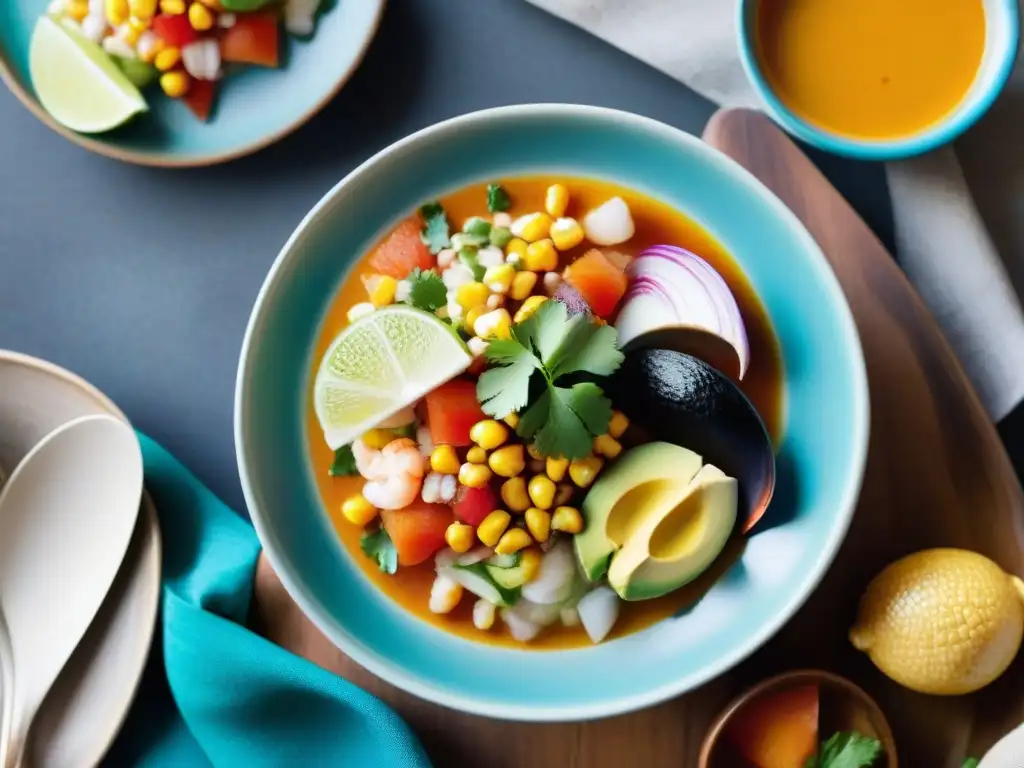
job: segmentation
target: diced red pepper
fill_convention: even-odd
[[[425,271],[435,266],[435,260],[421,238],[421,224],[418,216],[413,216],[400,223],[396,228],[375,251],[368,262],[375,272],[399,279],[406,278],[415,267]]]
[[[481,409],[476,394],[476,386],[474,382],[458,379],[447,382],[425,396],[428,419],[432,440],[436,444],[446,444],[458,447],[471,445],[470,428],[479,421],[487,418]]]
[[[207,121],[212,110],[216,91],[216,84],[212,81],[194,79],[191,83],[189,90],[182,99],[199,120]]]
[[[173,15],[163,14],[154,17],[152,28],[155,34],[163,40],[166,44],[180,48],[185,46],[199,39],[199,34],[190,24],[186,14]]]
[[[489,486],[477,488],[461,486],[452,507],[455,517],[459,520],[475,527],[479,525],[490,513],[501,506],[495,493]]]
[[[607,318],[612,315],[627,289],[628,280],[624,272],[603,254],[600,250],[591,249],[565,269],[565,280],[572,285],[599,318]]]
[[[431,504],[418,501],[400,510],[380,510],[382,523],[397,550],[399,566],[407,566],[416,565],[425,561],[446,546],[445,532],[454,519],[451,509],[445,504]]]
[[[221,61],[251,64],[273,68],[279,66],[279,19],[277,15],[268,13],[245,13],[236,15],[236,23],[224,32],[220,41]]]

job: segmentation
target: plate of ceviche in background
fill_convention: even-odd
[[[691,136],[645,118],[586,106],[538,105],[488,110],[447,121],[397,143],[357,169],[318,204],[287,243],[263,286],[244,340],[236,391],[236,447],[246,501],[271,561],[297,603],[337,646],[381,677],[427,699],[480,714],[526,720],[582,719],[635,709],[690,689],[721,673],[760,646],[807,599],[842,541],[856,502],[866,449],[868,403],[863,357],[846,303],[816,244],[791,214],[747,173]]]
[[[87,149],[127,162],[164,167],[209,165],[249,154],[277,140],[304,124],[337,93],[357,67],[376,31],[385,0],[17,0],[0,6],[0,75],[18,98],[45,124]]]

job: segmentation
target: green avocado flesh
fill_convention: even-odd
[[[713,465],[702,465],[701,456],[681,446],[655,441],[628,451],[589,491],[583,505],[585,530],[573,538],[577,557],[586,579],[592,584],[607,575],[610,586],[625,600],[641,600],[661,596],[695,579],[719,555],[735,526],[738,506],[738,483]]]
[[[622,599],[630,601],[650,599],[664,595],[692,581],[708,568],[721,552],[736,524],[738,500],[738,483],[713,465],[704,465],[688,486],[680,490],[674,498],[662,497],[659,501],[665,506],[650,509],[641,526],[612,558],[608,574],[609,583]]]

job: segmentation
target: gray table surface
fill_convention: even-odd
[[[244,328],[261,283],[275,256],[303,215],[337,181],[360,162],[400,137],[451,116],[491,106],[535,102],[588,103],[634,111],[699,134],[714,107],[680,84],[581,31],[519,0],[391,0],[379,33],[362,67],[337,99],[300,131],[253,157],[207,169],[172,171],[135,167],[90,154],[41,126],[10,94],[0,88],[0,346],[39,356],[78,372],[112,397],[138,426],[173,452],[221,497],[240,511],[244,509],[234,456],[232,417],[235,371]],[[891,229],[887,194],[880,168],[818,157],[821,166],[886,241]]]

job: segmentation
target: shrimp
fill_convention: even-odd
[[[357,469],[367,481],[363,488],[363,496],[377,508],[391,510],[404,508],[413,502],[420,493],[426,463],[415,441],[407,438],[400,438],[390,442],[380,450],[370,449],[360,440],[353,441],[352,449]]]

